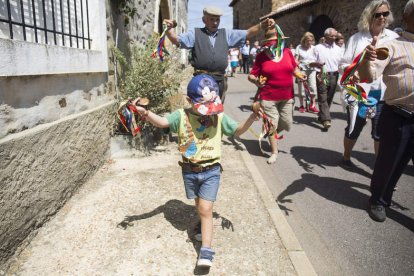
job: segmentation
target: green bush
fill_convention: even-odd
[[[159,34],[154,34],[148,41],[146,45],[135,45],[130,48],[131,57],[128,61],[119,49],[113,48],[113,54],[123,68],[123,73],[120,79],[120,97],[119,101],[125,100],[129,98],[134,99],[137,97],[145,97],[149,99],[150,103],[148,107],[151,111],[160,115],[170,111],[170,103],[169,99],[179,93],[180,83],[183,79],[183,71],[180,67],[179,58],[179,50],[169,49],[170,55],[165,57],[162,63],[158,57],[154,58],[151,55],[158,42]],[[165,133],[161,130],[156,128],[149,123],[145,122],[141,131],[141,135],[136,136],[137,139],[131,139],[131,146],[141,149],[145,152],[149,153],[150,149],[166,140]],[[126,133],[119,121],[117,124],[118,132]]]
[[[150,101],[150,110],[158,114],[164,113],[169,111],[169,105],[168,98],[173,95],[177,94],[181,80],[179,58],[179,50],[170,50],[171,55],[165,58],[162,63],[158,57],[154,59],[151,55],[158,41],[158,35],[155,33],[145,46],[133,46],[131,50],[131,59],[130,64],[127,68],[125,74],[121,82],[121,94],[123,98],[147,97]]]

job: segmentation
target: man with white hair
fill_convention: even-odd
[[[310,66],[314,66],[318,68],[319,72],[317,76],[317,89],[319,108],[318,121],[323,124],[324,129],[328,130],[331,125],[330,107],[335,93],[338,79],[338,66],[339,62],[342,57],[342,51],[340,47],[336,45],[335,40],[338,32],[333,28],[327,28],[324,33],[325,42],[315,46],[314,50],[314,54],[316,62],[310,64]]]
[[[388,57],[383,60],[378,60],[381,50],[376,49],[377,37],[374,37],[372,44],[366,47],[365,61],[359,71],[361,79],[367,79],[371,81],[383,76],[383,81],[387,86],[384,96],[385,103],[379,119],[378,126],[380,137],[379,150],[371,180],[370,190],[371,194],[368,212],[372,219],[379,222],[386,221],[386,208],[391,205],[394,188],[405,169],[409,161],[414,155],[414,32],[414,0],[409,0],[404,8],[403,19],[406,24],[406,30],[402,32],[401,37],[380,46],[388,49]]]
[[[268,18],[258,24],[253,26],[246,30],[219,29],[220,19],[223,14],[219,8],[209,6],[203,9],[203,15],[202,19],[205,26],[204,28],[196,28],[185,33],[180,34],[177,36],[173,29],[175,27],[173,21],[166,19],[162,22],[169,28],[166,34],[171,42],[181,48],[192,50],[192,58],[191,63],[195,70],[194,75],[203,74],[208,74],[215,79],[219,86],[219,93],[222,101],[224,103],[226,83],[225,71],[228,65],[228,50],[231,48],[238,48],[245,43],[247,39],[250,39],[259,34],[260,31],[267,29],[275,24],[274,20]]]

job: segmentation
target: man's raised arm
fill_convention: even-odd
[[[168,38],[171,42],[173,44],[178,46],[178,38],[174,30],[173,30],[177,25],[176,21],[174,20],[164,19],[163,22],[164,25],[167,25],[168,29],[166,32],[166,34]]]

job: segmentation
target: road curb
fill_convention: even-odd
[[[293,231],[272,195],[272,194],[250,155],[246,149],[239,152],[240,153],[245,164],[252,176],[254,183],[265,206],[278,233],[292,263],[296,272],[299,276],[306,275],[318,275],[301,246]]]

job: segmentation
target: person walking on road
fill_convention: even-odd
[[[295,53],[296,53],[295,57],[299,67],[299,69],[305,73],[307,77],[306,84],[310,91],[311,97],[309,106],[304,107],[304,86],[302,82],[298,82],[298,90],[299,102],[300,106],[298,111],[302,113],[306,111],[318,113],[320,111],[315,107],[315,102],[317,97],[316,84],[316,73],[315,68],[310,66],[311,63],[315,61],[313,51],[314,53],[314,43],[315,39],[313,33],[307,32],[302,36],[300,44],[297,47]]]
[[[271,119],[273,124],[275,135],[269,135],[269,140],[272,150],[272,155],[268,158],[267,163],[271,164],[277,161],[278,150],[277,139],[280,132],[284,130],[289,131],[291,127],[293,119],[293,111],[294,95],[293,80],[292,76],[296,76],[305,81],[306,75],[302,75],[297,67],[297,64],[291,51],[288,47],[284,47],[278,48],[278,42],[277,27],[269,29],[266,33],[265,38],[262,42],[264,50],[257,55],[255,63],[248,78],[248,80],[256,85],[259,89],[257,98],[260,102],[265,114]]]
[[[386,0],[372,0],[365,8],[362,13],[358,24],[359,32],[351,36],[349,40],[343,57],[340,62],[339,68],[342,74],[353,61],[364,49],[368,45],[372,42],[373,37],[378,37],[377,46],[379,46],[398,37],[398,34],[386,28],[393,20],[393,18],[389,2]],[[366,124],[367,119],[356,115],[355,122],[352,122],[353,127],[352,132],[350,127],[352,118],[349,104],[346,108],[347,112],[347,126],[345,129],[344,142],[343,140],[344,149],[343,158],[340,164],[347,169],[351,169],[356,166],[351,162],[351,156],[352,150],[362,130]],[[379,143],[379,135],[377,129],[378,119],[382,110],[384,94],[386,86],[383,84],[382,76],[372,83],[362,84],[369,97],[375,98],[378,102],[376,106],[376,114],[371,120],[372,124],[371,135],[374,141],[374,147],[375,153],[377,156]],[[354,97],[350,98],[355,101]]]
[[[219,29],[220,19],[223,13],[219,8],[213,7],[205,7],[203,10],[203,15],[202,19],[205,26],[204,28],[196,28],[187,32],[177,35],[173,29],[175,25],[173,21],[168,19],[163,19],[163,24],[167,25],[168,29],[166,35],[173,44],[181,48],[192,50],[192,58],[191,63],[194,68],[194,75],[203,74],[210,74],[216,81],[220,87],[219,95],[222,101],[225,102],[225,89],[227,80],[225,76],[225,71],[228,64],[228,49],[235,47],[239,47],[244,44],[246,40],[259,34],[260,30],[265,30],[274,24],[274,19],[267,19],[253,26],[246,30]]]
[[[230,59],[231,71],[231,77],[233,77],[236,73],[239,62],[239,53],[240,53],[238,48],[233,48],[229,50]]]
[[[318,121],[323,124],[324,129],[328,130],[331,125],[330,107],[335,93],[338,79],[338,66],[339,62],[342,57],[342,52],[340,47],[335,44],[337,32],[334,28],[327,28],[324,33],[325,42],[316,45],[314,49],[315,61],[311,66],[316,66],[319,72],[317,75],[317,89],[319,108]]]
[[[258,53],[258,52],[260,49],[259,41],[255,41],[251,50],[250,51],[250,57],[251,65],[252,67],[255,61],[256,57],[256,56]]]
[[[230,136],[234,135],[238,136],[247,131],[254,121],[259,119],[258,115],[253,113],[243,122],[238,124],[223,112],[223,106],[218,95],[218,85],[212,77],[206,74],[201,74],[192,78],[187,87],[187,99],[192,108],[177,110],[166,117],[162,117],[147,110],[139,105],[136,107],[141,116],[155,126],[161,128],[169,128],[171,132],[178,133],[179,150],[182,155],[182,162],[178,162],[182,168],[182,174],[187,198],[195,200],[196,209],[201,221],[201,247],[197,265],[211,267],[215,253],[212,248],[213,228],[213,204],[216,199],[219,187],[222,168],[220,164],[221,150],[221,139],[223,134]],[[134,101],[135,106],[139,98]]]
[[[248,40],[247,39],[245,43],[240,49],[241,56],[242,58],[242,62],[243,72],[244,74],[248,74],[250,70],[249,69],[249,68],[250,48],[250,41]]]
[[[383,80],[387,87],[384,96],[384,105],[378,123],[378,128],[380,136],[378,154],[371,180],[370,190],[371,194],[368,212],[370,217],[375,221],[382,222],[386,220],[386,208],[391,205],[394,188],[405,169],[409,161],[414,156],[414,69],[413,65],[414,49],[414,0],[409,0],[404,8],[403,19],[406,25],[406,29],[399,38],[386,42],[381,46],[387,48],[389,53],[385,60],[378,60],[376,48],[377,37],[373,37],[373,42],[366,47],[365,63],[361,65],[359,72],[361,79],[376,80],[383,76]],[[383,17],[387,11],[383,11],[377,18]]]

